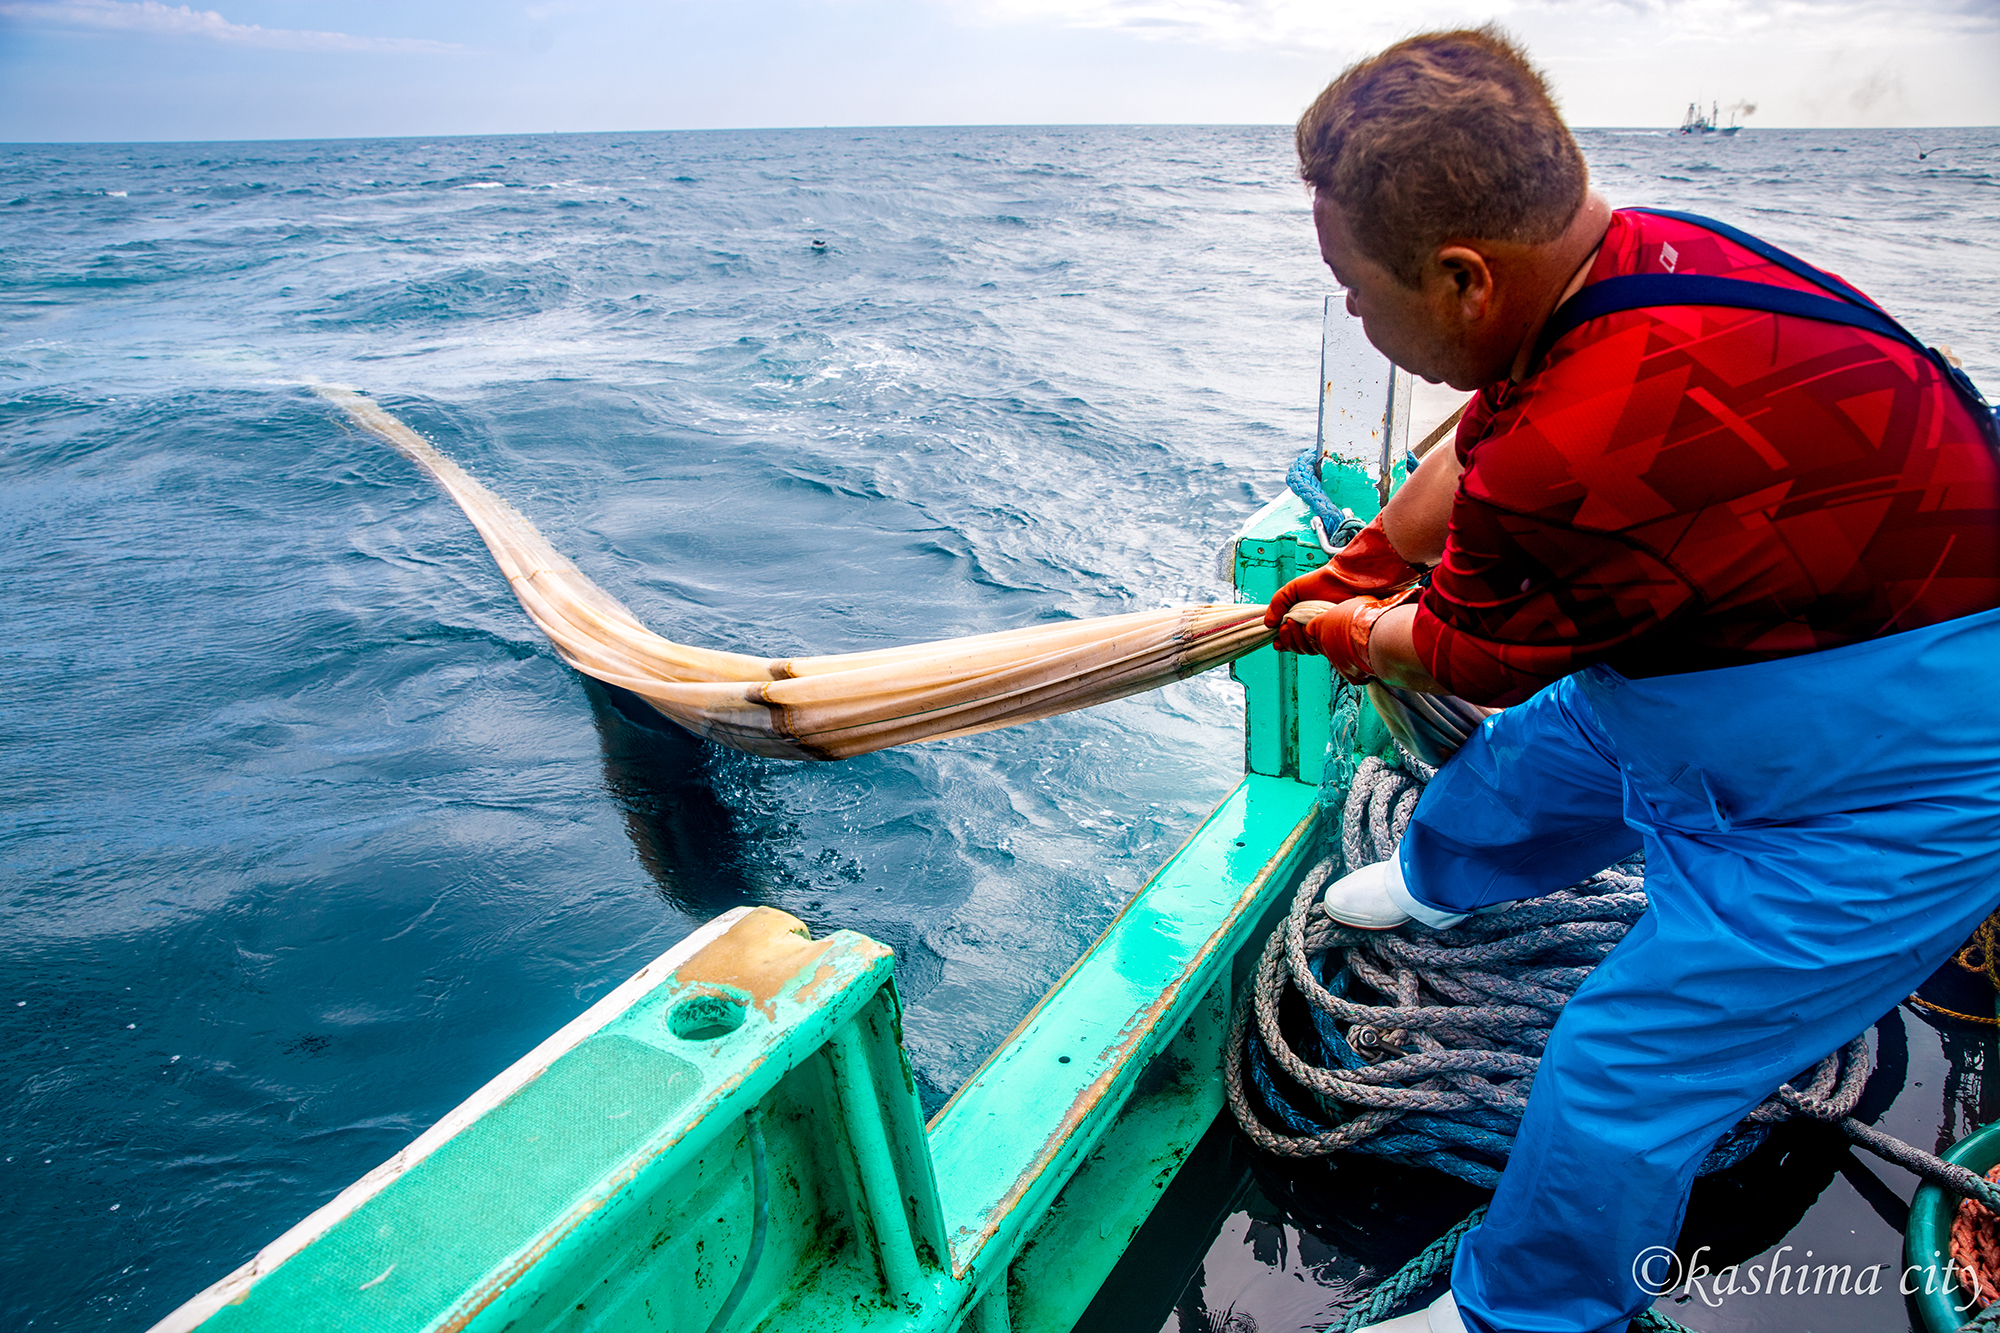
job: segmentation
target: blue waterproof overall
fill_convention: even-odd
[[[1454,913],[1551,892],[1643,848],[1651,908],[1570,1000],[1553,1031],[1508,1165],[1486,1218],[1460,1249],[1451,1279],[1460,1314],[1472,1333],[1584,1333],[1620,1329],[1652,1299],[1634,1280],[1634,1258],[1650,1246],[1674,1245],[1696,1166],[1724,1132],[1778,1086],[1864,1031],[1940,966],[2000,901],[2000,710],[1991,685],[2000,659],[2000,610],[1841,648],[1758,664],[1637,681],[1596,665],[1489,719],[1429,785],[1399,852],[1408,887],[1420,901]]]

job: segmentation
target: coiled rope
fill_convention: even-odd
[[[2000,994],[2000,911],[1985,920],[1966,944],[1954,956],[1954,964],[1965,972],[1984,977],[1996,994]],[[1959,1021],[1981,1026],[2000,1026],[2000,1017],[1990,1014],[1975,1015],[1962,1013],[1931,1001],[1917,993],[1909,997],[1910,1003],[1920,1009]]]
[[[1342,926],[1320,910],[1318,896],[1337,866],[1328,856],[1304,880],[1284,924],[1265,948],[1229,1056],[1231,1102],[1248,1136],[1267,1152],[1309,1158],[1353,1147],[1433,1167],[1488,1189],[1495,1185],[1520,1123],[1538,1061],[1564,1003],[1646,910],[1647,899],[1635,865],[1614,866],[1569,889],[1476,916],[1442,933],[1415,923],[1388,932]],[[1359,765],[1343,810],[1341,863],[1357,868],[1386,858],[1406,830],[1430,770],[1411,757],[1394,766],[1371,756]],[[1867,1074],[1865,1042],[1824,1059],[1795,1092],[1830,1118],[1844,1116],[1858,1102]],[[1782,1092],[1764,1102],[1704,1165],[1709,1171],[1737,1161],[1763,1138],[1761,1127],[1793,1113]],[[1310,1005],[1319,1060],[1295,1050],[1279,1025],[1279,1004],[1289,987]],[[1270,1078],[1266,1058],[1321,1104],[1311,1109],[1291,1105]],[[1246,1073],[1266,1105],[1293,1133],[1272,1129],[1252,1110],[1245,1086]],[[1250,1018],[1254,1017],[1258,1041],[1245,1050]]]
[[[1355,771],[1341,811],[1341,847],[1306,874],[1285,920],[1267,943],[1247,993],[1234,1014],[1225,1060],[1228,1101],[1239,1125],[1257,1147],[1279,1156],[1308,1159],[1351,1148],[1441,1169],[1477,1185],[1494,1186],[1512,1145],[1540,1057],[1562,1005],[1646,910],[1641,867],[1629,862],[1560,892],[1478,915],[1443,933],[1414,922],[1392,931],[1363,931],[1334,921],[1320,908],[1319,894],[1341,864],[1351,870],[1387,858],[1402,838],[1433,769],[1400,748],[1396,763],[1369,756]],[[1703,1163],[1704,1173],[1731,1165],[1761,1142],[1769,1124],[1796,1114],[1836,1124],[1854,1143],[2000,1213],[2000,1190],[1973,1172],[1950,1164],[1852,1118],[1869,1073],[1866,1041],[1858,1038],[1758,1105]],[[1345,1333],[1381,1319],[1444,1272],[1482,1208],[1416,1257],[1328,1333]],[[1311,1017],[1318,1061],[1294,1050],[1280,1024],[1280,1003],[1288,989],[1302,998]],[[1270,1075],[1272,1064],[1318,1103],[1303,1109],[1289,1102]],[[1648,1310],[1636,1326],[1667,1333],[1682,1326]],[[1285,1129],[1274,1129],[1253,1109],[1249,1087]]]

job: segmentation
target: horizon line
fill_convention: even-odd
[[[337,134],[290,136],[228,136],[168,139],[20,139],[0,138],[0,148],[181,146],[234,144],[325,143],[455,139],[539,138],[633,135],[965,130],[1161,129],[1291,129],[1290,122],[1240,121],[1100,121],[1006,122],[981,122],[826,125],[748,125],[742,126],[528,131],[508,130],[432,133]],[[1735,127],[1737,133],[1780,131],[1815,133],[1910,133],[1924,131],[2000,129],[2000,125],[1816,126],[1767,125]],[[1676,126],[1626,124],[1569,126],[1573,132],[1655,133],[1670,137],[1682,137]],[[1735,137],[1718,130],[1713,137]],[[1689,134],[1690,140],[1712,136]]]

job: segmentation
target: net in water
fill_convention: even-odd
[[[319,385],[315,391],[342,409],[351,421],[418,464],[454,499],[474,525],[527,613],[571,667],[636,694],[665,716],[698,735],[745,752],[775,758],[831,760],[924,740],[967,735],[1049,717],[1150,690],[1234,660],[1273,641],[1259,604],[1214,603],[1087,619],[858,653],[811,657],[767,658],[682,645],[654,632],[559,553],[523,515],[372,399],[353,389]]]

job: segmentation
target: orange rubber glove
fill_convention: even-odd
[[[1318,569],[1290,581],[1280,589],[1267,608],[1264,623],[1267,628],[1279,628],[1287,612],[1300,601],[1342,602],[1358,596],[1380,597],[1407,586],[1427,572],[1398,555],[1384,532],[1380,514]],[[1314,649],[1289,647],[1282,630],[1278,645],[1282,650],[1310,652]]]
[[[1326,609],[1302,607],[1280,626],[1278,645],[1284,649],[1288,639],[1295,645],[1287,650],[1325,656],[1334,670],[1351,683],[1362,684],[1374,679],[1369,647],[1374,628],[1384,614],[1416,596],[1419,590],[1411,586],[1386,597],[1353,597]]]

